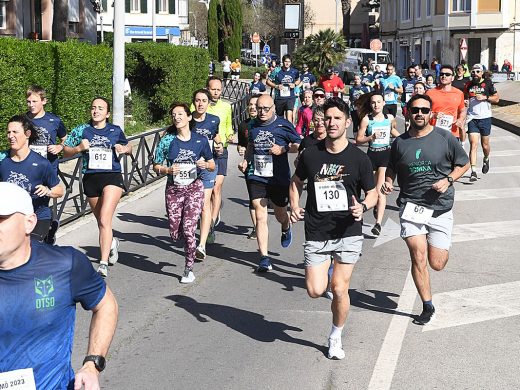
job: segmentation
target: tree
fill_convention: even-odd
[[[53,0],[53,9],[52,32],[52,39],[56,41],[66,41],[68,33],[68,0]]]
[[[208,38],[208,47],[211,58],[215,60],[219,60],[219,47],[220,43],[219,34],[218,11],[220,7],[219,0],[212,0],[209,5],[207,26]]]
[[[243,12],[243,30],[250,35],[256,32],[260,35],[262,41],[267,43],[276,36],[283,34],[283,14],[272,8],[267,7],[257,2],[251,1],[243,0],[242,6]]]
[[[351,10],[351,0],[341,0],[342,11],[343,17],[343,23],[342,30],[343,36],[348,44],[349,40],[350,42],[350,32]]]
[[[197,0],[189,0],[189,6],[190,28],[189,28],[191,36],[194,36],[197,40],[202,41],[207,40],[208,33],[207,29],[208,23],[208,11],[205,5],[201,3]]]
[[[298,66],[305,62],[313,72],[324,73],[327,68],[336,64],[343,60],[347,45],[345,40],[341,33],[336,33],[331,28],[311,35],[306,38],[303,46],[300,46],[294,54],[294,63]]]
[[[240,52],[242,44],[242,9],[240,0],[224,0],[222,3],[222,11],[219,26],[222,31],[222,36],[224,53],[220,54],[227,54],[231,58],[240,58]]]

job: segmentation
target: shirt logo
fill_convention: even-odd
[[[419,159],[420,155],[422,151],[422,149],[418,149],[416,152],[415,157],[416,155],[416,159]]]
[[[17,185],[25,190],[29,193],[31,193],[32,187],[32,186],[28,178],[22,173],[15,172],[11,171],[9,176],[6,181]]]
[[[35,306],[37,310],[43,310],[53,308],[55,305],[55,298],[51,295],[55,292],[52,274],[45,279],[34,278],[35,286],[35,291],[36,297],[35,302]]]

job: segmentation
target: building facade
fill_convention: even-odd
[[[0,0],[0,36],[10,36],[20,38],[48,40],[52,40],[53,4],[53,0]],[[68,0],[68,37],[95,43],[97,39],[96,36],[96,17],[92,6],[89,0]]]
[[[389,51],[397,69],[401,70],[412,63],[420,63],[426,60],[428,64],[435,58],[440,62],[455,65],[464,59],[471,65],[479,62],[489,68],[494,60],[501,66],[506,59],[512,63],[515,71],[520,70],[520,19],[520,0],[383,0],[381,3],[380,18],[381,39],[383,43],[383,50]],[[463,40],[467,43],[467,54],[460,51]]]

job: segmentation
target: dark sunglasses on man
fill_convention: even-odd
[[[419,114],[419,112],[420,112],[425,115],[430,113],[431,112],[431,108],[427,107],[411,107],[410,110],[413,115]]]

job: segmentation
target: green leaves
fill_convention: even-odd
[[[347,46],[345,39],[340,33],[336,33],[331,29],[327,29],[307,37],[303,46],[299,47],[297,51],[294,53],[294,57],[296,65],[299,66],[304,62],[308,64],[311,71],[318,73],[325,73],[325,71],[328,67],[333,66],[343,60]]]

